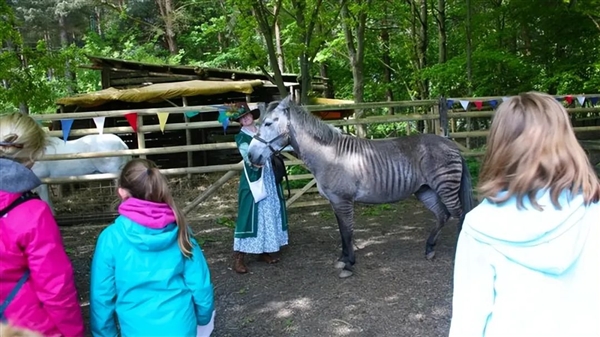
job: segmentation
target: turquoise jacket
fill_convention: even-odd
[[[196,336],[197,325],[206,325],[210,320],[214,309],[213,288],[207,263],[197,242],[192,239],[193,247],[193,256],[187,259],[181,252],[177,242],[178,228],[167,206],[131,198],[119,206],[120,216],[99,235],[92,263],[90,301],[92,335],[97,336],[117,336],[117,325],[113,315],[116,314],[121,333],[123,337],[136,336],[144,337],[157,336]]]
[[[539,191],[537,199],[544,211],[535,210],[527,197],[524,203],[525,209],[518,209],[515,196],[499,205],[486,200],[467,214],[458,240],[455,263],[453,305],[450,337],[499,337],[508,336],[547,337],[600,336],[600,203],[585,204],[581,195],[572,196],[566,191],[561,194],[559,200],[562,209],[557,209],[552,205],[550,195],[547,191]]]

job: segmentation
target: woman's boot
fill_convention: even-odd
[[[248,270],[244,263],[244,261],[245,253],[235,251],[234,253],[234,257],[233,270],[238,273],[243,274],[248,272]]]

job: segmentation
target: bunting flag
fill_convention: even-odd
[[[66,142],[68,139],[72,125],[74,120],[72,119],[61,119],[60,122],[61,122],[61,126],[63,133],[63,140]]]
[[[165,126],[169,116],[169,113],[167,112],[157,112],[157,114],[159,121],[159,127],[160,129],[163,133],[164,135]]]
[[[453,103],[454,105],[454,100],[450,99],[447,100],[447,105],[448,109],[452,109]]]
[[[185,113],[186,117],[191,118],[196,116],[201,112],[197,111],[186,111]]]
[[[581,106],[583,107],[585,100],[585,96],[583,96],[579,95],[578,97],[577,95],[577,99],[580,105]]]
[[[592,106],[595,106],[598,101],[599,98],[597,97],[590,97],[589,100]]]
[[[498,101],[496,100],[490,100],[489,102],[491,107],[494,109],[496,109],[496,108]]]
[[[460,103],[464,110],[468,110],[468,107],[470,102],[466,100],[460,100]]]
[[[572,104],[573,100],[573,97],[571,95],[567,95],[564,97],[565,101],[569,104],[568,105]]]
[[[105,121],[105,117],[93,117],[93,120],[95,124],[99,134],[102,135]]]
[[[137,132],[137,114],[136,112],[132,112],[132,113],[125,114],[124,116],[127,120],[134,131],[135,132]]]
[[[562,102],[564,99],[565,98],[559,97],[554,98],[559,102]]]
[[[483,106],[483,102],[478,100],[479,101],[474,101],[475,107],[476,105],[477,110],[481,110]]]
[[[506,96],[505,96],[501,98],[503,99],[502,100],[503,102],[508,100],[510,97]]]

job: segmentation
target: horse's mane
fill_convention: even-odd
[[[329,144],[341,134],[332,126],[322,121],[310,113],[302,106],[297,104],[288,96],[288,97],[281,101],[271,102],[267,108],[267,112],[271,111],[280,104],[282,109],[289,109],[290,115],[291,117],[292,113],[295,117],[296,126],[312,136],[314,139],[323,144]]]

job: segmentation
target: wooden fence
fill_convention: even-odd
[[[448,108],[447,99],[442,97],[438,100],[404,101],[330,105],[310,105],[305,107],[310,112],[323,111],[370,109],[384,109],[395,113],[358,119],[332,120],[326,122],[338,127],[405,122],[405,134],[414,133],[417,122],[422,121],[426,132],[444,135],[458,142],[465,156],[481,156],[483,152],[470,150],[467,144],[460,144],[460,140],[487,136],[488,130],[477,130],[455,131],[456,120],[469,120],[475,118],[491,118],[494,114],[494,110],[488,109],[473,111],[457,111]],[[241,163],[203,166],[192,166],[190,156],[192,151],[214,151],[237,148],[235,142],[199,144],[190,144],[188,139],[188,145],[157,148],[144,148],[144,133],[159,131],[159,125],[144,125],[142,116],[165,112],[180,114],[191,111],[203,113],[217,110],[212,106],[186,106],[182,107],[151,109],[137,109],[138,123],[136,135],[139,148],[112,152],[80,153],[53,155],[46,155],[39,160],[46,161],[121,156],[135,156],[144,157],[151,154],[188,153],[188,167],[161,169],[164,175],[177,175],[219,172],[227,172],[184,208],[184,212],[188,213],[213,194],[224,184],[237,175],[242,168]],[[123,117],[132,110],[89,112],[61,114],[32,115],[33,119],[49,121],[64,119],[90,119],[94,117]],[[316,191],[314,178],[310,174],[290,175],[290,180],[313,179],[301,189],[294,190],[293,196],[287,202],[287,207],[297,207],[310,206],[328,203],[324,199],[315,201],[297,202],[304,193]],[[42,183],[53,184],[106,180],[113,180],[119,176],[116,174],[90,174],[88,175],[42,179]],[[188,134],[193,130],[218,127],[222,125],[216,121],[165,124],[165,130],[185,130]],[[600,121],[600,107],[570,107],[566,110],[571,114],[587,114],[586,118]],[[134,133],[133,127],[119,127],[105,128],[104,133]],[[71,130],[70,135],[79,136],[98,133],[95,128]],[[590,126],[574,126],[575,132],[600,131],[600,124]],[[480,97],[476,98],[459,98],[453,99],[472,102],[486,100],[496,100],[501,101],[503,97]],[[302,161],[288,153],[284,153],[287,157],[286,166],[303,165]],[[62,131],[50,131],[50,136],[62,136]],[[596,150],[600,150],[600,145],[591,144],[592,148],[597,145]],[[586,97],[600,97],[599,95],[586,95]],[[403,113],[397,112],[404,109]]]

